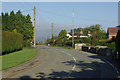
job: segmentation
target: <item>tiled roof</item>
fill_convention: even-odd
[[[108,27],[108,30],[109,34],[117,34],[118,30],[118,27]]]

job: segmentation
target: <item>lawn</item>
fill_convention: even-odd
[[[37,52],[36,48],[24,48],[23,50],[11,53],[6,55],[0,56],[0,59],[2,56],[2,70],[4,70],[18,65],[32,59],[34,57],[36,57],[34,56],[38,53]]]

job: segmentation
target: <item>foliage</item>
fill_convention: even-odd
[[[48,39],[46,42],[46,44],[54,45],[53,44],[53,39]]]
[[[90,27],[80,28],[82,27],[74,29],[75,34],[77,31],[78,33],[82,30],[85,35],[87,35],[89,30],[91,33],[91,34],[95,34],[93,33],[100,30],[103,31],[104,31],[101,27],[101,25],[97,24],[95,25],[91,25]],[[70,32],[71,34],[72,32],[72,28]]]
[[[106,35],[106,33],[101,27],[99,24],[95,24],[97,25],[93,25],[89,27],[84,28],[80,28],[74,29],[75,33],[78,32],[80,33],[81,30],[84,32],[82,33],[87,35],[88,33],[88,31],[90,31],[92,36],[88,37],[82,37],[84,38],[76,37],[74,38],[74,42],[77,43],[85,43],[89,45],[94,45],[95,46],[100,44],[100,42],[98,41],[105,39]],[[58,36],[58,40],[57,38],[56,43],[55,45],[62,46],[72,46],[72,38],[67,39],[67,35],[66,37],[67,32],[65,30],[61,30],[61,31]],[[51,44],[55,43],[53,42],[55,41],[51,41]],[[72,29],[71,32],[69,33],[72,33]]]
[[[119,30],[116,37],[116,48],[120,55],[120,30]],[[119,25],[119,27],[120,27],[120,26]]]
[[[111,42],[113,43],[106,43],[106,46],[110,47],[112,49],[115,51],[116,51],[115,42]]]
[[[98,39],[105,39],[106,35],[106,33],[101,27],[101,25],[97,24],[95,25],[93,25],[89,27],[83,28],[78,28],[74,29],[75,34],[77,31],[79,34],[82,29],[83,33],[83,34],[87,35],[89,30],[92,36],[95,40]],[[69,32],[72,33],[72,30]]]
[[[107,46],[113,50],[116,51],[115,42],[107,43],[103,42],[99,42],[99,45],[103,46]]]
[[[2,31],[2,53],[8,53],[14,51],[19,50],[23,48],[23,35],[22,35],[18,33],[5,31]]]
[[[89,27],[83,28],[78,28],[78,31],[81,32],[79,30],[82,29],[83,30],[83,34],[84,32],[87,36],[88,32],[89,30],[91,32],[91,36],[87,38],[83,38],[82,43],[88,43],[95,46],[99,44],[99,40],[105,39],[106,35],[106,33],[101,27],[101,25],[97,24],[95,25],[93,25]]]
[[[84,43],[90,43],[91,41],[92,40],[88,37],[87,37],[80,38],[81,42]]]
[[[65,44],[67,40],[67,36],[65,35],[67,35],[67,31],[65,30],[61,30],[61,31],[58,36],[58,39],[56,43],[60,46],[65,46]]]
[[[3,60],[2,66],[2,70],[10,68],[18,65],[27,61],[31,59],[37,54],[37,50],[34,48],[24,48],[24,49],[20,51],[14,52],[13,53],[1,56],[0,57],[2,57],[2,62]]]
[[[24,43],[26,47],[29,43],[30,46],[30,43],[33,39],[33,26],[31,20],[31,18],[29,14],[26,16],[23,15],[20,10],[15,14],[14,11],[11,11],[9,16],[8,13],[3,14],[5,13],[1,13],[2,17],[2,30],[6,31],[15,32],[19,33],[23,35],[23,40],[26,40],[24,42],[26,43]]]
[[[67,40],[65,44],[67,46],[72,47],[72,40]]]

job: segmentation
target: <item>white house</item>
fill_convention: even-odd
[[[89,37],[87,36],[84,35],[80,36],[81,38],[84,37]]]
[[[67,34],[68,38],[71,38],[72,37],[68,32]]]
[[[77,36],[82,38],[83,37],[89,37],[86,35],[82,35],[74,34],[74,37],[78,37]],[[72,38],[72,34],[68,33],[67,34],[68,38]]]

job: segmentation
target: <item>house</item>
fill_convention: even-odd
[[[54,40],[57,40],[58,36],[56,36],[56,33],[53,37]]]
[[[69,39],[70,38],[73,36],[69,33],[67,33],[66,37],[67,35]]]
[[[92,36],[90,31],[88,31],[88,37]]]
[[[84,37],[89,37],[91,35],[89,31],[88,35],[82,33],[84,32],[81,31],[79,32],[74,33],[74,37],[76,38],[77,37],[83,38]],[[72,33],[67,33],[68,38],[72,38]]]
[[[115,38],[118,32],[118,29],[120,28],[116,27],[108,27],[107,34],[106,38],[107,37],[109,39]]]

